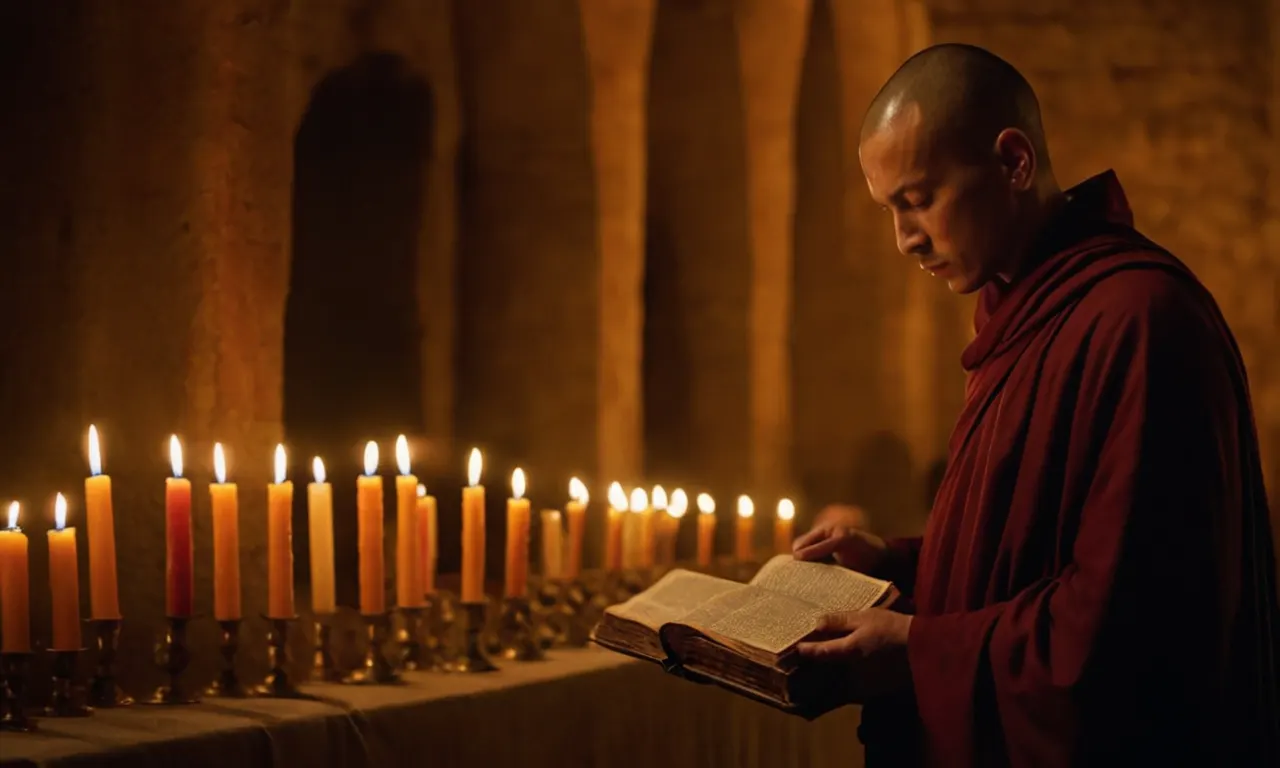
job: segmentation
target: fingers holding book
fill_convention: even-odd
[[[881,608],[871,608],[867,610],[829,614],[823,617],[817,629],[816,639],[799,643],[797,649],[802,655],[816,659],[831,660],[860,658],[886,650],[906,646],[912,616]]]

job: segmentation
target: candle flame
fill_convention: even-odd
[[[170,444],[170,455],[173,477],[178,478],[182,478],[183,468],[183,460],[182,447],[176,435],[171,435]]]
[[[668,507],[668,496],[662,485],[657,485],[653,488],[652,495],[652,505],[655,509],[664,510]]]
[[[609,486],[607,495],[610,506],[617,511],[624,512],[628,510],[628,499],[619,482],[614,482]]]
[[[696,499],[697,506],[701,514],[706,514],[710,515],[715,513],[716,507],[714,500],[708,493],[700,493]]]
[[[375,441],[369,441],[366,446],[364,456],[364,462],[365,474],[372,477],[377,471],[379,459],[379,454],[378,447]]]
[[[669,504],[666,511],[672,517],[678,519],[684,516],[688,509],[689,504],[687,494],[683,489],[678,488],[672,492]]]
[[[787,521],[794,519],[796,510],[794,504],[789,498],[782,498],[777,505],[777,519]]]
[[[221,484],[226,483],[227,468],[223,449],[221,443],[215,443],[213,454],[214,472],[217,483]]]
[[[406,437],[402,434],[397,438],[395,450],[398,468],[401,475],[410,475],[410,458],[409,449]]]
[[[482,469],[482,457],[478,448],[473,448],[470,453],[468,463],[468,479],[469,485],[473,487],[479,485]]]
[[[323,484],[326,480],[326,474],[324,464],[320,457],[314,457],[312,466],[314,479],[314,482],[318,484]]]
[[[524,471],[517,467],[513,472],[511,482],[513,498],[518,499],[523,498],[526,490],[526,479]]]
[[[739,495],[737,502],[737,508],[738,516],[745,519],[752,517],[754,513],[754,504],[748,495]]]
[[[277,485],[282,484],[286,481],[287,465],[287,457],[283,444],[277,444],[274,454],[274,470],[275,482]]]
[[[571,499],[583,504],[587,504],[589,499],[588,491],[584,483],[576,477],[572,477],[569,483],[569,495]]]
[[[427,496],[427,489],[425,485],[420,483],[417,487],[417,496],[420,498]]]
[[[95,426],[91,424],[88,429],[88,456],[91,475],[96,476],[101,474],[102,470],[102,465],[98,433]]]
[[[7,522],[7,529],[13,530],[18,528],[18,521],[20,509],[20,504],[16,501],[12,501],[8,507]]]
[[[644,489],[640,488],[634,488],[630,496],[630,511],[637,513],[644,511],[649,507],[648,497]]]
[[[61,532],[65,527],[67,512],[67,503],[62,493],[57,493],[55,500],[55,528]]]

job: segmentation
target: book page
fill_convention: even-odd
[[[823,609],[788,596],[756,587],[750,587],[737,592],[723,595],[684,617],[683,624],[774,654],[780,653],[803,638],[815,629],[819,617],[825,613]]]
[[[677,569],[668,573],[646,591],[631,598],[622,604],[610,607],[607,611],[620,617],[645,625],[657,631],[664,623],[684,620],[689,615],[722,595],[749,589],[746,585],[687,570]]]
[[[757,574],[750,583],[763,589],[783,594],[816,606],[824,613],[860,610],[875,606],[891,587],[889,582],[873,578],[840,566],[794,560],[790,555],[780,555],[771,559]]]

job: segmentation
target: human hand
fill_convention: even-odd
[[[819,561],[833,555],[836,562],[845,567],[872,575],[881,568],[886,555],[887,546],[884,540],[875,534],[836,522],[820,524],[796,539],[793,544],[793,556],[798,560]]]
[[[907,645],[912,616],[881,608],[871,608],[866,610],[829,614],[823,617],[816,630],[823,635],[835,634],[839,636],[830,639],[801,642],[796,649],[804,656],[820,659],[847,659],[871,655],[883,651],[903,648]]]

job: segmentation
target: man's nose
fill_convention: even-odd
[[[928,251],[928,237],[909,218],[899,215],[895,215],[895,227],[896,243],[899,251],[904,255],[922,256]]]

